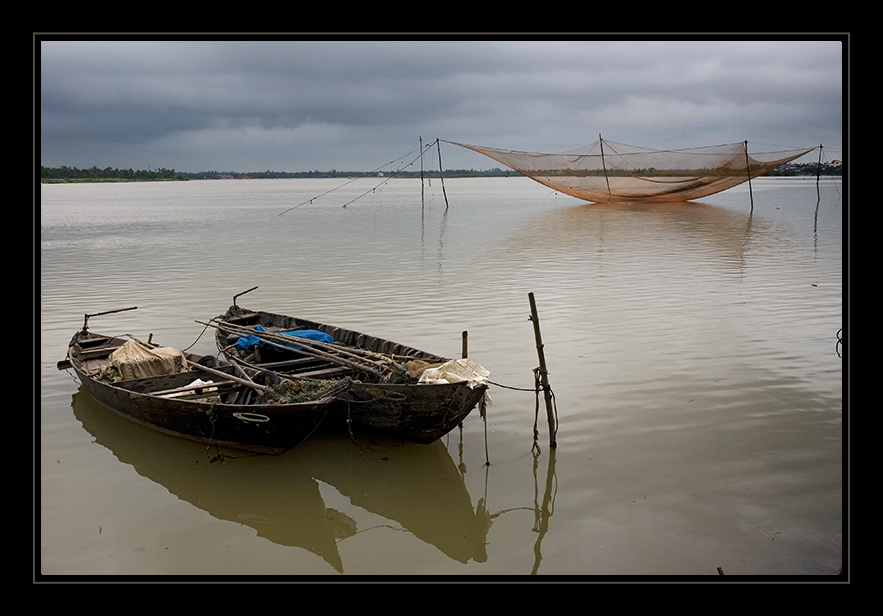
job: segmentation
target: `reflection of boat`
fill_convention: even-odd
[[[211,362],[152,344],[91,333],[85,327],[71,339],[66,360],[58,364],[60,368],[72,367],[88,392],[99,402],[111,410],[140,424],[165,433],[227,448],[275,454],[291,449],[305,439],[325,417],[334,391],[309,392],[302,395],[303,402],[290,397],[280,402],[271,399],[274,388],[236,373],[234,364],[225,363],[211,368]],[[341,384],[335,382],[327,387],[339,388]]]
[[[419,539],[434,546],[450,558],[459,562],[487,562],[486,535],[491,522],[480,505],[475,512],[462,476],[444,444],[440,440],[426,446],[393,441],[372,440],[370,450],[321,428],[297,451],[316,480],[329,484],[350,500],[353,505],[396,522]],[[350,453],[346,455],[327,455],[327,449],[344,450]]]
[[[204,447],[137,426],[122,418],[102,411],[83,385],[71,400],[74,415],[100,446],[106,447],[122,462],[130,465],[141,475],[167,488],[172,494],[221,520],[227,520],[254,528],[259,536],[279,545],[303,548],[319,556],[336,570],[342,573],[343,567],[336,540],[354,534],[353,525],[339,513],[326,509],[318,484],[298,457],[289,455],[240,457],[213,464],[200,463],[207,455]]]
[[[354,331],[297,318],[265,312],[246,310],[234,304],[216,324],[218,348],[230,357],[240,358],[236,346],[243,348],[243,353],[258,353],[254,367],[297,378],[344,378],[351,384],[339,395],[340,403],[333,406],[332,413],[345,418],[355,428],[377,431],[404,440],[423,444],[434,442],[459,425],[483,396],[487,388],[487,372],[467,360],[451,360],[393,342]],[[311,336],[305,343],[294,344],[302,336]]]
[[[259,536],[279,545],[302,548],[320,557],[341,574],[345,568],[337,543],[359,532],[360,509],[398,523],[406,531],[457,562],[485,562],[486,521],[474,512],[466,486],[442,442],[424,446],[397,442],[373,443],[368,456],[364,447],[321,427],[298,447],[284,455],[228,458],[222,463],[204,464],[205,448],[140,427],[106,412],[81,388],[72,398],[73,413],[100,446],[108,448],[121,462],[131,465],[139,474],[165,487],[171,494],[220,520],[227,520],[253,528]],[[319,485],[329,485],[349,499],[355,509],[344,511],[327,507]]]
[[[628,202],[668,202],[698,199],[736,186],[768,172],[815,149],[807,148],[765,153],[748,153],[747,142],[676,150],[655,150],[621,144],[600,139],[594,143],[576,150],[553,154],[525,152],[462,144],[456,144],[483,154],[550,188],[583,200],[601,203]]]

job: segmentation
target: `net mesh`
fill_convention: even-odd
[[[627,145],[600,139],[594,143],[575,150],[553,154],[536,153],[507,150],[458,143],[457,145],[479,152],[550,188],[583,200],[601,203],[620,202],[659,202],[686,201],[703,197],[731,188],[770,171],[815,149],[808,148],[762,153],[748,153],[746,142],[677,150],[657,150]]]

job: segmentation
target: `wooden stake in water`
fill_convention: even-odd
[[[438,152],[439,162],[439,172],[441,185],[446,205],[446,211],[448,207],[448,202],[445,189],[443,175],[442,163],[441,159],[440,144],[437,138],[436,143]]]
[[[534,294],[531,291],[529,298],[531,309],[531,319],[533,325],[539,362],[539,369],[541,381],[547,413],[547,417],[550,433],[550,447],[557,448],[556,435],[557,431],[552,399],[552,393],[549,384],[548,373],[545,360],[544,351],[544,347],[541,334],[539,320]]]
[[[746,139],[744,142],[744,149],[746,164],[746,171],[748,176],[749,194],[750,196],[751,210],[753,213],[753,194],[751,182],[750,161],[748,153],[748,143]]]

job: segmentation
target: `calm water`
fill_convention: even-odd
[[[46,575],[346,575],[543,576],[687,575],[831,575],[843,566],[843,369],[836,336],[843,324],[843,203],[839,183],[823,182],[819,201],[814,180],[763,179],[753,182],[753,212],[747,185],[691,204],[616,207],[584,204],[524,179],[446,179],[447,207],[438,181],[427,187],[422,205],[420,180],[360,180],[279,216],[280,212],[341,185],[340,180],[270,180],[41,186],[39,520],[36,572]],[[342,325],[457,358],[463,333],[468,330],[469,356],[490,370],[493,387],[485,421],[474,410],[461,429],[429,447],[320,433],[282,457],[239,457],[211,464],[205,447],[152,433],[111,416],[81,391],[73,374],[55,369],[83,315],[132,306],[139,309],[89,320],[94,332],[147,336],[168,346],[214,354],[211,333],[195,322],[223,313],[234,295],[258,284],[238,304]],[[538,364],[527,296],[535,294],[559,425],[556,449],[550,448],[544,408],[541,404],[535,450],[533,370]]]

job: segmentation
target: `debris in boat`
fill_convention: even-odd
[[[407,372],[411,380],[418,381],[426,370],[430,368],[435,368],[443,364],[440,363],[432,363],[422,360],[412,360],[407,362],[403,365],[404,371]]]
[[[193,381],[178,391],[174,391],[166,394],[157,394],[163,397],[170,398],[180,397],[188,395],[188,393],[195,393],[201,396],[209,391],[213,393],[218,391],[217,387],[211,386],[215,383],[212,381],[204,381],[198,378]],[[220,396],[211,396],[214,398],[220,399]]]
[[[284,380],[277,384],[270,386],[260,394],[257,400],[257,404],[287,404],[317,400],[344,389],[350,382],[346,379],[339,380]]]

